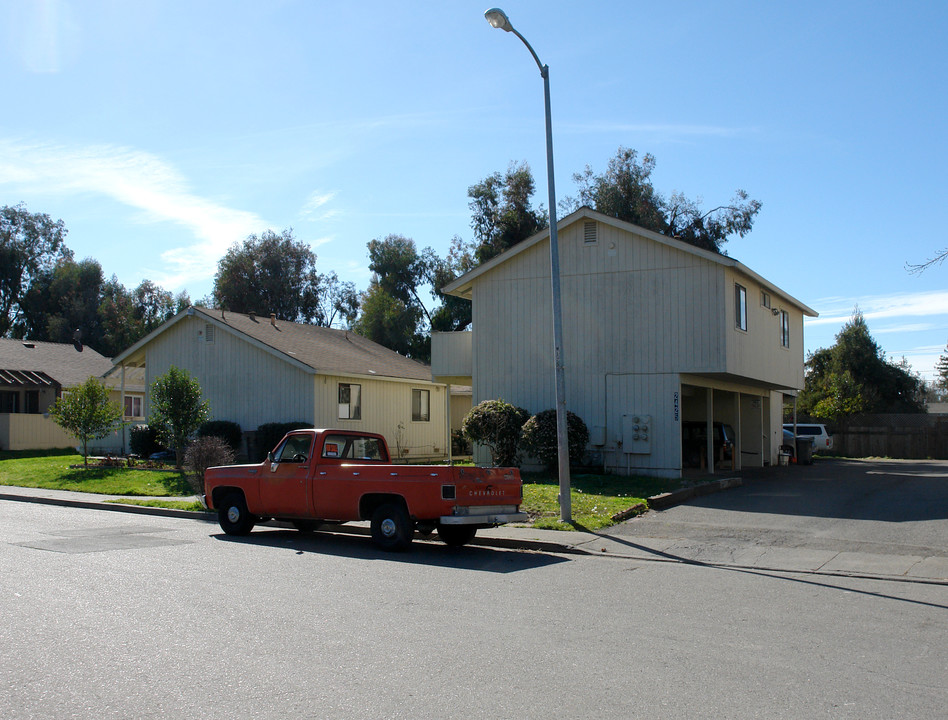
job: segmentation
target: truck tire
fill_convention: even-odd
[[[371,532],[373,540],[377,546],[386,551],[400,551],[408,548],[412,540],[414,528],[406,509],[402,504],[394,503],[387,503],[380,506],[374,511],[371,521]]]
[[[446,544],[453,547],[457,547],[465,545],[472,541],[476,534],[476,528],[471,526],[459,525],[439,525],[437,531],[440,539]]]
[[[247,535],[254,527],[255,519],[248,511],[243,495],[238,493],[231,493],[224,498],[219,507],[218,514],[220,527],[227,535],[242,536]]]

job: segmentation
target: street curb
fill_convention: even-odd
[[[89,501],[33,496],[28,496],[0,493],[0,500],[5,500],[65,507],[75,507],[83,509],[102,510],[135,514],[149,515],[180,518],[187,518],[212,522],[216,520],[216,514],[208,512],[203,512],[154,507],[132,505],[119,503],[107,503],[103,501]]]
[[[743,485],[743,479],[739,477],[725,478],[667,493],[664,493],[647,498],[648,509],[661,510],[669,508],[692,499]]]

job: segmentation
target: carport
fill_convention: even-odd
[[[773,447],[773,429],[771,392],[759,388],[747,387],[701,378],[690,377],[681,384],[682,450],[681,466],[683,470],[696,467],[711,473],[739,470],[745,467],[761,467],[770,464]],[[697,455],[698,463],[694,464],[696,453],[685,451],[688,444],[688,431],[693,423],[703,423],[705,446]],[[721,440],[722,431],[733,445],[731,452],[727,453]]]

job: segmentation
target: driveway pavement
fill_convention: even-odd
[[[743,471],[741,487],[706,496],[661,512],[653,512],[603,531],[602,538],[611,541],[605,551],[612,551],[612,543],[625,546],[627,552],[637,556],[650,555],[660,559],[780,570],[882,576],[948,582],[948,461],[851,460],[819,460],[813,465]]]

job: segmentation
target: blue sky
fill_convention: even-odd
[[[146,278],[198,300],[210,292],[218,260],[230,245],[262,230],[290,228],[317,252],[320,270],[368,286],[366,242],[396,232],[444,254],[453,235],[472,238],[466,188],[513,161],[529,163],[537,180],[537,203],[547,204],[542,82],[533,60],[514,35],[491,28],[484,19],[485,1],[395,2],[104,0],[0,0],[0,74],[5,100],[0,119],[0,205],[25,201],[29,210],[64,219],[76,258],[93,257],[130,288]],[[501,5],[551,70],[557,197],[576,193],[571,175],[589,164],[599,172],[621,145],[656,156],[655,186],[666,195],[678,190],[710,207],[729,201],[738,187],[764,203],[752,234],[728,242],[726,251],[821,314],[804,328],[807,350],[828,347],[858,304],[875,338],[892,358],[904,357],[927,378],[948,340],[948,263],[914,276],[904,269],[948,247],[942,214],[948,195],[948,97],[943,82],[948,73],[948,2],[586,2],[515,0]]]

